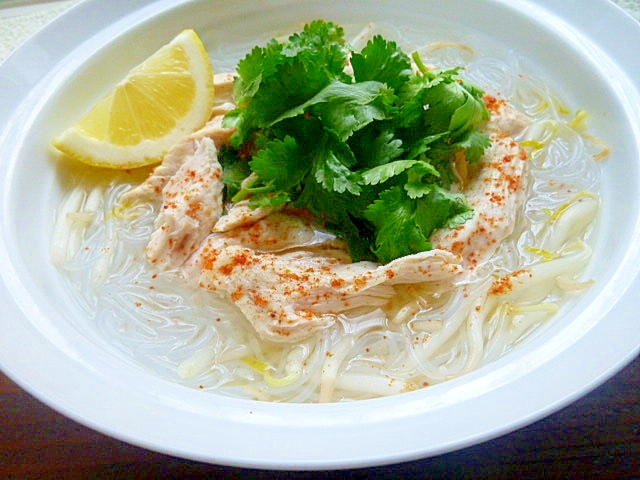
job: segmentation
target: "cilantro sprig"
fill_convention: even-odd
[[[427,69],[416,54],[413,59],[418,71],[413,71],[410,57],[394,42],[377,35],[359,52],[347,46],[341,26],[317,19],[283,42],[272,40],[263,47],[256,46],[238,65],[234,91],[237,107],[225,116],[224,126],[237,128],[229,144],[221,152],[227,196],[235,202],[248,197],[252,207],[291,204],[309,210],[323,225],[348,241],[353,259],[374,258],[383,263],[405,255],[431,249],[430,235],[439,228],[454,228],[470,218],[473,213],[463,194],[451,193],[450,188],[455,179],[451,159],[462,154],[469,163],[477,162],[490,140],[479,130],[489,113],[482,99],[483,92],[460,76],[460,69],[433,71]],[[345,67],[350,62],[352,72]]]

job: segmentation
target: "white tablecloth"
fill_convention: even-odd
[[[24,1],[0,0],[0,62],[5,58],[21,43],[32,34],[56,17],[78,2],[80,0],[36,1]]]

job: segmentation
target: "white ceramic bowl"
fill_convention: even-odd
[[[251,467],[299,469],[351,467],[397,462],[446,452],[507,433],[551,413],[596,387],[636,356],[640,345],[640,327],[634,298],[640,293],[640,72],[635,46],[640,45],[640,26],[613,5],[602,0],[574,2],[507,0],[382,0],[367,2],[352,0],[275,0],[268,2],[199,0],[140,0],[115,4],[89,0],[74,8],[28,41],[0,66],[0,274],[0,367],[15,381],[45,403],[73,419],[111,436],[155,450],[202,461]],[[418,31],[450,33],[457,30],[491,38],[546,74],[570,102],[591,112],[591,128],[613,145],[613,154],[603,167],[601,218],[589,273],[598,282],[588,294],[533,339],[502,358],[462,378],[414,392],[383,399],[324,405],[274,404],[232,399],[183,387],[153,375],[109,349],[108,341],[81,328],[82,313],[64,288],[48,257],[51,219],[61,189],[49,151],[49,140],[130,68],[184,28],[196,28],[212,54],[229,60],[217,65],[218,72],[231,69],[248,44],[262,43],[275,31],[289,32],[318,16],[344,24],[380,22]]]

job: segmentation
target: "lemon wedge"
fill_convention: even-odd
[[[185,30],[137,66],[83,117],[52,141],[53,146],[72,158],[94,166],[124,169],[136,168],[158,162],[169,148],[186,135],[201,127],[210,117],[214,100],[213,69],[204,45],[195,31]]]

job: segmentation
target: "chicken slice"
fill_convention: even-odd
[[[254,208],[250,207],[248,198],[233,204],[226,213],[218,221],[214,226],[213,231],[218,232],[226,232],[237,228],[249,226],[278,210],[278,207],[260,207]]]
[[[436,231],[430,238],[431,243],[437,248],[449,251],[463,258],[463,265],[471,271],[494,254],[501,242],[513,232],[516,218],[524,202],[528,180],[528,155],[518,144],[514,138],[521,134],[531,123],[531,119],[516,109],[505,100],[486,94],[482,97],[491,115],[484,129],[490,135],[491,144],[486,150],[478,165],[468,166],[465,159],[462,163],[464,172],[458,186],[466,196],[469,203],[474,208],[474,217],[454,230],[444,229]]]
[[[241,245],[259,251],[279,252],[294,249],[308,248],[315,245],[331,243],[340,244],[339,248],[348,254],[348,248],[345,242],[339,241],[335,235],[315,228],[313,221],[309,218],[297,215],[277,211],[257,219],[250,223],[246,222],[234,228],[219,232],[217,227],[225,218],[224,214],[213,228],[213,232],[221,234],[215,243],[219,245],[228,245],[232,244]]]
[[[494,134],[490,145],[481,160],[479,172],[470,181],[465,192],[469,203],[475,211],[472,218],[454,230],[444,229],[436,231],[429,239],[435,248],[446,250],[462,257],[464,266],[472,270],[492,255],[506,237],[512,233],[517,215],[523,205],[527,184],[528,162],[526,153],[513,138],[499,134]]]
[[[157,166],[144,182],[125,193],[120,198],[120,202],[125,205],[135,204],[139,202],[152,201],[159,199],[163,189],[171,177],[176,174],[186,158],[194,154],[202,139],[209,138],[218,146],[224,145],[236,130],[222,127],[223,113],[215,116],[201,129],[189,135],[184,139],[173,146],[165,155],[161,164]]]
[[[348,263],[352,262],[347,243],[330,233],[318,229],[310,219],[296,211],[287,213],[277,212],[245,225],[223,232],[213,232],[202,245],[183,266],[181,270],[182,276],[187,282],[194,283],[194,287],[199,286],[197,281],[203,268],[204,250],[209,249],[223,249],[231,245],[246,247],[253,250],[258,254],[267,252],[276,253],[283,253],[304,250],[306,254],[325,257],[331,257],[339,263]]]
[[[234,103],[233,92],[234,82],[238,75],[235,73],[231,72],[229,73],[220,73],[214,75],[214,83],[215,95],[214,110],[222,105],[230,103]]]
[[[525,114],[516,109],[504,99],[499,99],[486,93],[483,97],[484,102],[491,114],[486,126],[487,132],[492,134],[507,135],[513,137],[517,137],[527,127],[531,124],[531,119]]]
[[[222,167],[218,161],[216,147],[212,139],[205,137],[196,142],[196,148],[193,154],[187,155],[179,168],[162,189],[163,205],[154,223],[154,231],[146,248],[147,257],[150,262],[164,269],[180,266],[196,251],[222,213]]]
[[[261,338],[276,342],[296,342],[333,323],[336,315],[361,307],[373,308],[383,306],[394,294],[393,285],[403,283],[441,282],[452,283],[462,271],[457,257],[449,252],[434,250],[401,258],[382,266],[372,262],[344,263],[345,258],[335,257],[320,250],[297,250],[280,254],[268,252],[261,252],[239,245],[219,245],[219,238],[212,234],[200,253],[199,262],[202,266],[199,286],[218,293],[231,300],[247,318]]]

